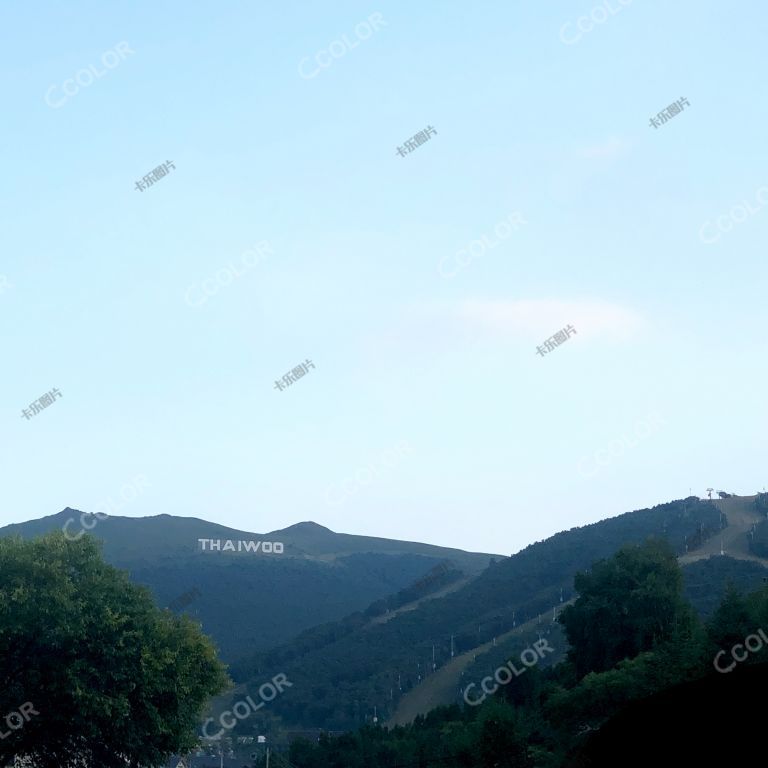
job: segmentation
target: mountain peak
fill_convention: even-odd
[[[290,526],[280,531],[282,533],[290,532],[293,533],[334,533],[332,530],[324,526],[318,524],[312,521],[303,521]]]

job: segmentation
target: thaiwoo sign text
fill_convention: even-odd
[[[227,551],[236,552],[250,552],[257,553],[260,551],[265,554],[284,554],[284,544],[281,542],[257,541],[252,540],[248,541],[240,540],[236,541],[216,539],[198,538],[202,551],[211,551],[223,552]]]

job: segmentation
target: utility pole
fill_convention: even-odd
[[[269,768],[270,756],[270,749],[271,748],[267,747],[266,752],[266,768]]]

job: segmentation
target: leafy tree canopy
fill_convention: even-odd
[[[34,540],[0,539],[0,715],[15,725],[0,742],[0,765],[16,756],[31,758],[39,768],[96,766],[107,768],[158,764],[174,752],[190,749],[196,742],[194,731],[208,698],[225,689],[228,679],[211,643],[189,619],[157,610],[147,589],[130,584],[127,575],[104,563],[97,547],[89,536],[70,542],[59,532]],[[25,704],[23,723],[16,716],[8,720],[5,713],[18,712]]]
[[[580,596],[573,605],[567,607],[559,616],[572,649],[569,656],[580,675],[612,669],[620,660],[633,657],[672,637],[674,633],[690,625],[693,619],[691,609],[682,597],[682,576],[674,554],[665,542],[652,540],[643,545],[623,547],[611,558],[597,562],[590,571],[577,574],[574,584]]]

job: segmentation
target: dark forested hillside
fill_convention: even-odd
[[[316,746],[298,741],[291,750],[298,768],[328,765],[392,766],[415,758],[482,768],[499,764],[558,768],[584,746],[586,736],[633,700],[704,675],[715,651],[753,630],[768,613],[768,592],[747,602],[738,595],[764,585],[766,569],[748,553],[743,519],[743,548],[733,557],[701,555],[725,538],[735,547],[734,531],[721,503],[688,498],[563,532],[505,559],[424,545],[339,535],[309,522],[264,536],[165,517],[140,520],[84,518],[103,539],[102,547],[130,573],[132,580],[149,585],[158,603],[198,619],[230,658],[241,657],[229,669],[237,687],[214,703],[216,715],[247,697],[257,698],[264,682],[282,675],[291,685],[262,713],[233,724],[228,740],[265,733],[287,747],[291,731],[342,731],[376,723],[406,724],[388,732],[368,727],[339,739],[322,738]],[[285,557],[194,550],[193,537],[284,541]],[[493,695],[478,695],[480,680],[498,679],[498,669],[524,657],[538,642],[548,650],[525,674]],[[1,531],[6,535],[36,535],[42,527],[61,527],[75,512],[67,509],[64,514]]]
[[[309,521],[263,535],[236,530],[202,520],[161,515],[145,518],[83,516],[78,510],[66,509],[59,514],[0,529],[0,536],[31,537],[66,527],[69,537],[92,536],[101,543],[105,560],[128,571],[133,581],[149,587],[159,606],[185,612],[202,623],[203,630],[214,640],[223,659],[228,662],[287,641],[306,628],[341,618],[413,586],[426,594],[459,576],[475,574],[485,568],[493,556],[424,544],[336,533]],[[278,541],[284,543],[284,554],[202,551],[198,539]],[[441,573],[426,578],[439,565]],[[444,563],[452,564],[446,573],[442,573]]]
[[[735,669],[730,675],[717,674],[714,670],[701,679],[680,684],[629,705],[597,731],[593,733],[581,751],[568,761],[566,768],[612,768],[618,764],[627,768],[641,768],[660,764],[659,755],[663,752],[665,765],[694,765],[725,766],[748,765],[755,761],[757,750],[755,739],[762,727],[764,716],[760,707],[747,705],[761,699],[768,684],[768,662]],[[683,723],[695,724],[695,728],[686,727]],[[653,738],[644,738],[644,734],[652,734]],[[717,734],[709,739],[705,734]]]
[[[686,598],[705,619],[714,612],[725,594],[728,585],[732,584],[742,591],[750,592],[765,586],[768,575],[768,568],[758,562],[736,559],[725,555],[701,560],[686,565],[682,568],[684,579],[684,593]]]
[[[292,692],[274,703],[273,711],[293,726],[343,729],[357,726],[375,708],[384,721],[393,715],[402,696],[449,662],[452,656],[467,652],[538,616],[552,614],[553,608],[573,598],[573,577],[597,559],[610,556],[625,543],[640,543],[654,535],[668,542],[676,554],[684,553],[692,540],[702,541],[719,530],[722,518],[714,503],[691,497],[567,531],[532,545],[513,556],[491,564],[479,577],[440,599],[427,600],[414,611],[403,613],[384,623],[374,623],[362,612],[328,626],[303,633],[294,641],[234,666],[231,671],[236,680],[257,686],[264,676],[284,671],[296,684]]]
[[[290,748],[290,761],[297,768],[375,768],[453,766],[468,768],[599,768],[618,765],[638,766],[675,764],[742,765],[755,754],[760,692],[766,681],[768,638],[761,630],[768,620],[768,587],[744,596],[731,587],[705,624],[683,597],[683,575],[671,547],[656,539],[643,545],[624,547],[612,557],[594,563],[576,576],[577,598],[562,611],[558,623],[569,650],[558,665],[544,669],[538,666],[471,705],[440,707],[406,725],[388,729],[368,725],[338,738],[321,737],[315,744],[297,739]]]

